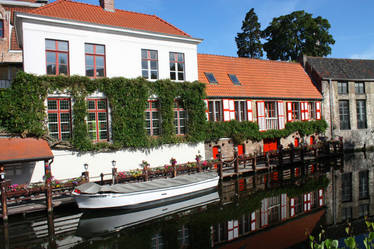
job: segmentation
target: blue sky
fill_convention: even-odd
[[[181,1],[159,0],[115,0],[115,8],[157,15],[196,38],[203,38],[204,40],[199,46],[199,52],[213,54],[236,56],[236,44],[234,39],[237,32],[240,32],[241,25],[246,13],[253,7],[261,24],[261,28],[266,28],[273,18],[293,12],[291,11],[302,10],[311,13],[314,17],[321,16],[329,21],[331,25],[330,32],[336,42],[332,47],[332,54],[327,57],[344,58],[363,58],[374,59],[374,20],[373,16],[374,0],[362,0],[358,1],[348,0],[230,0],[191,0]],[[99,0],[78,0],[86,3],[98,5]]]

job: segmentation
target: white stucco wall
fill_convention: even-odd
[[[199,143],[195,145],[187,144],[169,145],[165,145],[161,148],[156,148],[143,151],[139,150],[134,151],[128,150],[124,150],[115,152],[101,153],[88,153],[82,154],[70,151],[54,150],[52,151],[54,155],[54,161],[52,165],[52,174],[57,179],[63,179],[79,177],[84,170],[84,165],[86,162],[89,166],[88,171],[92,180],[99,180],[100,173],[111,174],[112,170],[112,159],[117,162],[116,168],[120,171],[135,169],[140,169],[140,164],[144,159],[150,164],[151,168],[162,166],[166,164],[170,165],[170,160],[173,156],[176,159],[178,164],[190,162],[195,162],[195,157],[199,152],[203,157],[204,153],[204,143]],[[38,182],[42,181],[44,173],[43,162],[38,162],[35,167],[32,176],[31,182]],[[110,176],[105,177],[110,179]]]
[[[128,78],[135,78],[141,76],[141,49],[149,49],[158,51],[159,63],[159,79],[166,79],[170,78],[169,62],[169,52],[175,52],[184,53],[185,59],[185,77],[186,81],[193,81],[198,80],[197,57],[197,45],[190,42],[166,39],[125,34],[118,32],[69,27],[69,26],[49,24],[34,21],[30,22],[24,20],[22,27],[24,62],[24,68],[25,72],[40,75],[46,75],[45,39],[65,40],[69,42],[69,51],[70,75],[85,75],[85,43],[91,43],[105,45],[106,53],[106,71],[107,77],[115,77],[122,76]]]

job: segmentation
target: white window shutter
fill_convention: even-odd
[[[300,102],[301,110],[301,120],[304,121],[305,119],[305,109],[304,102]]]
[[[230,121],[230,107],[229,100],[227,99],[223,99],[223,115],[224,121]]]
[[[257,213],[253,212],[251,214],[251,231],[257,230],[256,229],[256,214]]]
[[[285,118],[284,109],[284,105],[283,101],[278,101],[278,115],[279,129],[284,129],[285,127]]]
[[[292,120],[292,102],[287,102],[287,122],[292,122],[293,118]]]
[[[290,215],[291,217],[295,216],[295,200],[296,199],[292,198],[290,200]]]
[[[265,108],[264,101],[257,101],[257,119],[260,132],[261,131],[265,131],[266,129],[265,112]]]
[[[309,116],[309,106],[308,102],[305,102],[304,107],[305,105],[305,120],[309,120],[310,119]]]
[[[205,110],[206,116],[207,121],[209,121],[209,113],[208,100],[206,99],[204,99],[205,106],[206,106]]]
[[[316,118],[317,120],[321,120],[321,102],[317,102],[315,103],[316,107]]]
[[[229,100],[230,117],[230,120],[235,120],[235,107],[234,100]]]
[[[281,194],[281,219],[283,220],[287,218],[287,203],[286,205],[287,199],[287,194]]]
[[[248,115],[247,118],[248,116],[248,121],[251,121],[252,123],[253,119],[253,113],[252,106],[252,102],[251,100],[247,100],[247,111]]]

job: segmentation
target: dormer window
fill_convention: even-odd
[[[241,83],[240,82],[235,74],[228,74],[228,75],[230,79],[234,85],[241,85]]]
[[[216,84],[218,83],[216,79],[213,74],[213,73],[204,72],[205,75],[209,83],[213,83]]]

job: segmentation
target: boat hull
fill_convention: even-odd
[[[141,208],[161,204],[165,202],[188,198],[197,194],[217,188],[219,177],[214,178],[198,182],[175,187],[155,189],[156,190],[143,191],[128,193],[108,193],[86,194],[78,194],[73,191],[73,195],[79,208],[84,209],[105,209],[110,208],[133,209]]]

